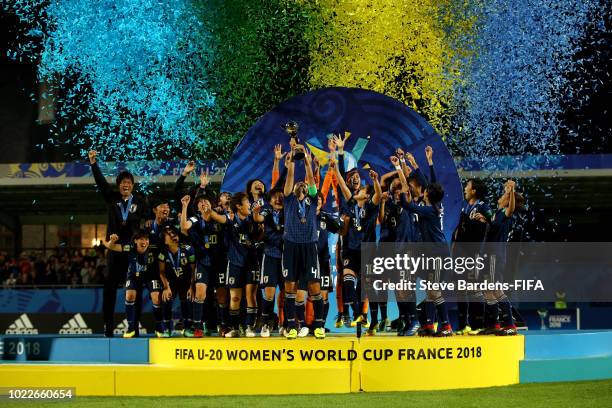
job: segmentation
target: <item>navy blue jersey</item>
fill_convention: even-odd
[[[301,201],[292,193],[284,198],[284,215],[285,225],[283,237],[285,241],[296,243],[312,243],[317,242],[317,216],[316,212],[317,206],[317,199],[307,196]]]
[[[220,248],[223,238],[223,229],[221,225],[211,220],[205,221],[201,215],[197,214],[189,219],[192,223],[189,233],[195,252],[197,260],[204,265],[211,266],[214,260],[222,256],[222,251]]]
[[[396,242],[397,233],[398,215],[397,207],[391,200],[387,200],[384,204],[384,210],[383,219],[380,226],[380,233],[379,242]]]
[[[447,242],[442,231],[441,214],[437,208],[427,205],[418,205],[413,201],[407,202],[405,195],[403,193],[400,201],[403,208],[409,212],[418,215],[418,225],[421,234],[422,242]]]
[[[155,254],[151,251],[150,247],[142,254],[138,253],[134,244],[127,244],[122,246],[122,251],[128,253],[128,276],[133,275],[131,276],[141,277],[149,272],[153,272],[157,269],[154,268],[156,260]]]
[[[330,258],[329,247],[329,233],[337,233],[341,228],[341,222],[339,218],[329,213],[321,211],[317,218],[318,225],[317,226],[318,241],[317,245],[319,256],[319,262],[321,263],[328,260]]]
[[[512,229],[513,222],[512,217],[507,217],[504,208],[499,208],[495,213],[491,219],[490,227],[487,233],[486,242],[508,242]]]
[[[228,259],[230,263],[236,266],[246,266],[249,258],[254,256],[255,252],[255,239],[258,234],[258,227],[251,215],[241,220],[236,213],[231,220],[227,215],[227,229]]]
[[[504,208],[499,208],[492,217],[487,233],[486,240],[487,243],[499,243],[497,244],[486,244],[487,251],[492,252],[498,257],[498,262],[503,265],[506,260],[506,253],[507,251],[506,244],[510,239],[513,227],[513,217],[507,217]]]
[[[416,213],[412,213],[404,209],[400,202],[390,201],[385,204],[385,219],[383,224],[389,231],[385,240],[383,241],[383,236],[381,232],[381,242],[421,242],[422,240],[422,236],[418,222],[419,218]],[[383,227],[381,225],[381,231]]]
[[[271,257],[279,259],[282,258],[282,249],[284,229],[284,210],[276,211],[269,205],[265,205],[260,213],[264,218],[264,251],[265,255]]]
[[[459,242],[483,242],[486,237],[487,231],[487,224],[474,219],[475,214],[479,213],[486,217],[489,221],[492,215],[489,206],[481,200],[478,200],[472,204],[470,204],[466,201],[464,201],[460,215],[460,220],[452,240]]]
[[[355,200],[351,198],[344,207],[342,214],[349,216],[349,226],[346,238],[343,242],[346,242],[345,247],[352,250],[360,250],[361,246],[361,242],[376,242],[376,227],[379,205],[374,204],[370,201],[365,202],[363,207],[359,207]]]
[[[178,251],[174,254],[166,248],[160,252],[158,259],[165,264],[165,275],[168,280],[185,279],[191,279],[191,268],[189,265],[195,263],[195,253],[192,246],[185,244],[179,244]]]

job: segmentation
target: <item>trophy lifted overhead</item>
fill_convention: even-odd
[[[295,145],[300,143],[298,135],[299,124],[295,121],[288,121],[285,125],[281,126],[288,134],[290,138],[289,143],[292,149],[294,145]],[[298,151],[293,156],[294,160],[303,160],[305,152]]]

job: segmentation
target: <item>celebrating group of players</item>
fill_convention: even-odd
[[[344,138],[332,134],[328,139],[327,173],[321,181],[320,162],[294,138],[286,154],[280,145],[275,147],[270,190],[260,179],[248,180],[245,191],[232,194],[224,191],[216,197],[208,189],[208,174],[201,171],[200,184],[185,190],[185,178],[195,170],[195,162],[188,163],[177,181],[176,192],[181,204],[176,218],[170,218],[172,209],[168,200],[134,194],[134,177],[125,170],[117,176],[118,193],[112,189],[98,167],[95,150],[88,153],[94,179],[109,208],[108,234],[103,243],[109,250],[109,275],[105,282],[103,306],[106,336],[112,336],[117,284],[125,277],[125,309],[128,328],[124,337],[138,336],[142,287],[147,286],[153,304],[156,336],[168,337],[177,332],[187,337],[203,337],[209,328],[204,325],[214,312],[219,335],[225,337],[269,337],[277,322],[280,334],[291,340],[313,334],[316,339],[324,339],[329,303],[328,294],[335,288],[339,311],[335,326],[365,327],[369,336],[388,326],[386,302],[369,302],[361,297],[361,243],[366,242],[446,242],[442,227],[444,189],[436,181],[431,146],[425,149],[429,170],[429,178],[422,173],[414,157],[398,148],[389,159],[392,170],[381,177],[373,170],[369,171],[370,184],[363,184],[358,169],[345,170]],[[469,180],[464,188],[465,204],[453,239],[458,242],[507,241],[512,229],[514,211],[524,202],[511,180],[506,182],[503,196],[498,200],[498,210],[493,213],[484,202],[485,186],[478,180]],[[459,305],[459,334],[516,334],[510,303],[503,292],[476,292]],[[395,325],[398,335],[449,336],[454,334],[449,322],[447,305],[440,291],[428,291],[425,300],[416,305],[414,293],[396,293],[400,315]],[[330,260],[330,233],[339,235],[337,249],[337,280],[332,279]],[[181,319],[173,326],[172,312],[173,300],[179,298]],[[305,180],[295,180],[296,165],[304,166]],[[276,301],[279,321],[273,310]]]

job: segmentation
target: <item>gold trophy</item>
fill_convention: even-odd
[[[289,121],[284,126],[280,126],[287,132],[290,138],[289,142],[292,149],[294,145],[295,145],[300,143],[298,135],[299,124],[295,121]],[[295,160],[303,160],[305,153],[300,151],[294,153],[293,158]]]

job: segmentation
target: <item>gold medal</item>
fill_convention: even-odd
[[[303,225],[304,224],[306,223],[306,218],[304,217],[302,217],[300,221]]]
[[[210,248],[210,244],[208,243],[207,242],[204,246],[206,247],[204,248]]]

